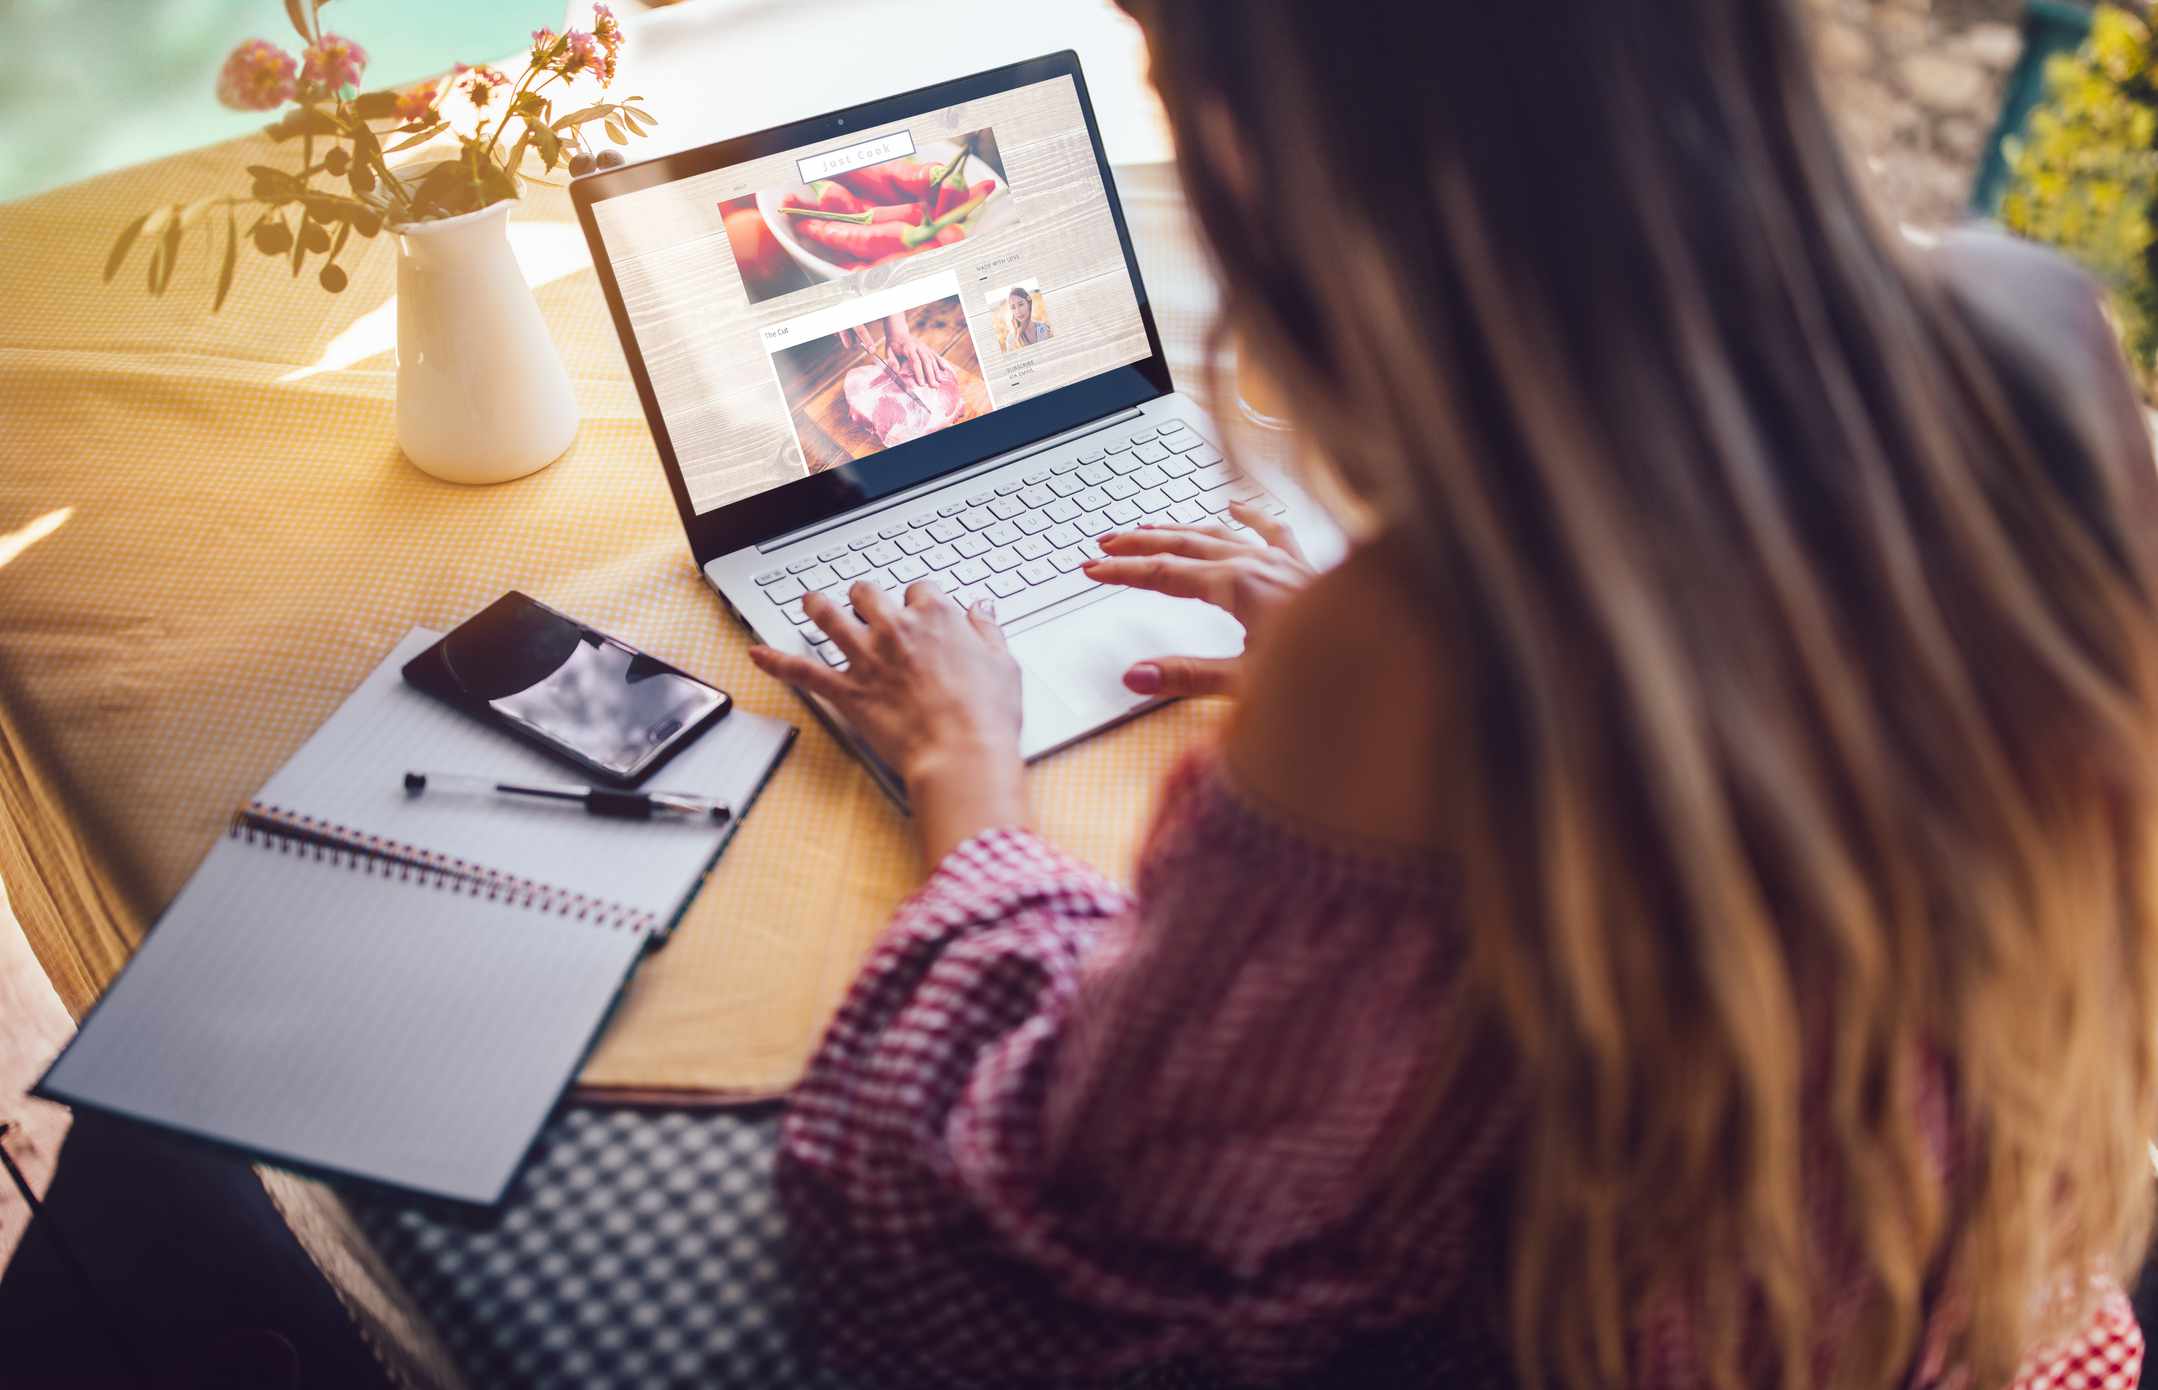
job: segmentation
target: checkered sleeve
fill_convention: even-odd
[[[2059,1343],[2033,1353],[2018,1371],[2011,1390],[2132,1390],[2139,1385],[2144,1351],[2144,1337],[2130,1302],[2116,1287],[2103,1296],[2085,1327],[2079,1333]]]

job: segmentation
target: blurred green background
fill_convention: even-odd
[[[0,201],[260,128],[270,116],[226,110],[213,96],[217,72],[232,46],[258,36],[296,52],[298,45],[280,0],[0,0],[0,31],[11,54],[0,95]],[[447,70],[455,61],[480,62],[504,58],[523,47],[532,28],[562,25],[565,0],[335,0],[325,10],[326,27],[359,43],[369,53],[368,85],[398,83]]]

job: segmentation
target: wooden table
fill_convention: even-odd
[[[146,298],[135,276],[101,287],[97,274],[115,231],[141,208],[232,186],[242,164],[270,161],[267,141],[243,141],[132,169],[1,209],[0,401],[0,873],[36,956],[72,1014],[87,1008],[240,805],[410,625],[449,626],[511,586],[526,590],[733,691],[744,707],[804,724],[804,736],[669,947],[641,975],[584,1078],[590,1084],[728,1095],[772,1094],[791,1082],[880,924],[921,873],[903,820],[793,696],[748,666],[746,640],[696,573],[564,193],[536,188],[512,218],[511,237],[573,377],[584,422],[569,455],[539,475],[491,489],[462,489],[424,477],[402,460],[392,440],[394,250],[387,239],[347,249],[351,288],[334,298],[262,261],[244,263],[223,314],[209,314],[211,257],[196,258],[164,299]],[[1215,724],[1219,710],[1190,702],[1134,722],[1035,768],[1030,788],[1046,834],[1116,873],[1125,870],[1162,770]],[[1214,298],[1166,167],[1119,175],[1172,365],[1190,380]],[[281,1207],[369,1333],[425,1365],[437,1354],[326,1190],[265,1169]],[[640,1012],[696,1021],[689,1050],[629,1046]]]

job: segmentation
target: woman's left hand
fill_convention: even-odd
[[[849,663],[840,671],[815,658],[752,646],[751,657],[766,673],[831,701],[871,748],[904,779],[927,857],[933,863],[978,831],[1026,821],[1018,741],[1021,719],[1020,675],[989,604],[965,612],[932,581],[911,584],[901,605],[872,583],[856,582],[849,591],[851,613],[818,593],[804,598],[805,611],[832,639]]]

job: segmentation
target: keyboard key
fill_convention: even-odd
[[[1173,455],[1156,466],[1167,476],[1174,478],[1185,477],[1194,471],[1197,465],[1184,455]]]
[[[1042,584],[1056,577],[1058,571],[1048,561],[1046,557],[1031,560],[1021,566],[1016,573],[1029,585]]]
[[[1194,433],[1186,433],[1163,441],[1168,448],[1179,454],[1193,451],[1206,447],[1205,441]]]
[[[1057,463],[1052,469],[1052,473],[1056,475],[1067,475],[1081,466],[1081,460],[1074,458]]]
[[[820,562],[813,556],[808,556],[790,563],[786,566],[788,574],[799,575],[816,566]]]
[[[760,586],[773,584],[786,577],[785,569],[773,569],[761,573],[754,576],[754,582]]]
[[[902,581],[896,578],[890,569],[873,571],[861,582],[872,582],[881,590],[887,593],[897,592],[902,586]]]
[[[880,528],[878,535],[885,540],[895,539],[904,533],[908,528],[904,522],[898,522]]]
[[[923,552],[919,558],[933,571],[939,571],[947,569],[958,563],[962,558],[952,545],[940,543]]]
[[[1128,478],[1111,478],[1103,489],[1112,499],[1120,500],[1132,498],[1142,489]]]
[[[1115,500],[1103,487],[1096,486],[1088,488],[1073,496],[1072,501],[1084,510],[1095,510],[1106,507],[1110,501]]]
[[[857,552],[866,551],[878,543],[878,538],[872,534],[857,537],[849,543],[849,548]]]
[[[992,593],[1001,598],[1007,598],[1019,593],[1027,586],[1015,573],[1001,573],[993,576],[988,582],[988,587]]]
[[[982,557],[984,563],[995,572],[1002,573],[1016,568],[1023,562],[1023,558],[1011,546],[1003,546],[992,550]]]
[[[843,652],[833,643],[827,643],[815,649],[828,665],[843,670],[847,665],[847,660]]]
[[[851,580],[857,578],[868,570],[871,566],[864,557],[843,551],[841,557],[833,563],[833,570],[840,580]]]
[[[1223,457],[1220,451],[1209,445],[1195,452],[1192,456],[1195,462],[1202,466],[1223,462]]]
[[[1192,476],[1192,481],[1203,489],[1210,489],[1232,480],[1232,471],[1227,463],[1218,461],[1197,469]]]
[[[1167,480],[1159,490],[1173,501],[1188,500],[1197,495],[1202,491],[1187,478],[1175,477]]]
[[[790,577],[783,577],[765,588],[765,592],[768,598],[775,603],[782,604],[801,597],[806,591],[796,578]]]
[[[909,531],[896,542],[900,549],[908,555],[917,555],[939,542],[925,530]]]
[[[1030,511],[1017,518],[1014,523],[1020,530],[1030,536],[1035,535],[1050,528],[1055,522],[1055,518],[1050,517],[1045,511]]]
[[[1152,488],[1160,486],[1169,476],[1153,464],[1139,469],[1130,475],[1130,480],[1142,488]]]
[[[997,515],[986,506],[970,507],[957,518],[967,530],[980,531],[994,524],[998,519]]]
[[[992,504],[990,510],[999,518],[1008,520],[1026,509],[1027,505],[1013,495],[1005,495],[997,498]]]
[[[1052,475],[1051,470],[1043,469],[1027,474],[1023,481],[1030,486],[1038,485],[1046,482]]]
[[[1122,441],[1110,442],[1104,446],[1107,453],[1113,455],[1129,450],[1132,446],[1131,442]]]
[[[839,577],[829,565],[813,563],[812,567],[800,573],[798,577],[799,581],[806,590],[819,590],[827,588],[837,583]]]
[[[803,635],[813,644],[823,644],[832,640],[826,632],[814,621],[805,621],[800,628]]]
[[[991,543],[981,535],[969,533],[960,537],[953,545],[961,556],[970,558],[981,555],[991,548]]]
[[[1199,504],[1193,501],[1177,502],[1170,510],[1171,517],[1182,524],[1195,525],[1204,522],[1209,514]]]
[[[1150,514],[1165,511],[1173,504],[1173,500],[1159,489],[1151,488],[1140,491],[1130,500],[1144,512]]]
[[[1146,429],[1135,433],[1130,436],[1130,444],[1137,445],[1153,440],[1157,437],[1158,431],[1154,429]]]
[[[1074,546],[1084,537],[1079,528],[1070,521],[1064,521],[1044,533],[1042,539],[1052,546],[1059,548]]]
[[[969,558],[961,560],[950,570],[948,578],[962,586],[978,584],[986,580],[994,572],[979,559]]]
[[[890,576],[901,584],[910,584],[928,574],[930,568],[918,557],[909,555],[902,558],[888,569]]]
[[[1046,487],[1033,484],[1017,495],[1019,501],[1029,508],[1038,508],[1046,505],[1055,498],[1056,494]]]
[[[969,496],[964,499],[968,506],[985,506],[992,500],[995,495],[993,491],[983,491]]]
[[[1111,503],[1105,510],[1111,520],[1121,526],[1135,524],[1144,513],[1129,501],[1120,500]]]
[[[1012,495],[1022,490],[1027,484],[1023,478],[1014,477],[1007,482],[997,486],[995,491],[998,496],[1003,497]]]
[[[1110,461],[1110,465],[1117,474],[1127,475],[1133,473],[1146,466],[1145,461],[1134,452],[1116,456]]]
[[[848,552],[844,545],[835,545],[818,552],[817,559],[823,562],[828,563],[835,561]]]
[[[952,542],[965,533],[966,529],[955,517],[942,517],[928,528],[928,534],[940,542]]]
[[[1151,441],[1137,444],[1132,453],[1147,463],[1157,463],[1169,456],[1170,451],[1158,441]]]
[[[964,510],[967,504],[964,500],[959,500],[938,508],[938,514],[940,518],[952,518],[957,516],[960,511]]]
[[[1106,455],[1102,450],[1093,450],[1080,455],[1078,461],[1083,464],[1099,463],[1105,459]]]
[[[1029,535],[1012,547],[1023,559],[1032,560],[1046,557],[1055,547],[1040,535]]]
[[[1176,418],[1171,418],[1161,422],[1159,433],[1165,438],[1172,433],[1186,431],[1190,428],[1184,420]]]
[[[976,583],[966,585],[953,591],[950,596],[955,603],[965,609],[970,609],[987,597],[992,597],[986,584]]]
[[[1233,501],[1250,501],[1264,495],[1264,489],[1257,483],[1249,479],[1239,479],[1227,484],[1228,497]]]
[[[1114,475],[1114,471],[1104,462],[1097,461],[1088,463],[1079,469],[1076,475],[1088,485],[1099,485],[1105,483]]]
[[[796,599],[782,606],[782,611],[790,622],[798,626],[810,622],[800,600]]]
[[[1217,515],[1226,512],[1232,501],[1233,487],[1223,487],[1199,495],[1196,502],[1210,514]]]
[[[888,541],[880,540],[864,553],[863,557],[873,566],[882,568],[897,561],[901,556],[900,550]]]
[[[1050,485],[1051,490],[1060,498],[1068,498],[1088,485],[1084,480],[1076,476],[1068,475],[1054,478]]]
[[[1080,570],[1067,573],[1055,573],[1045,582],[1028,587],[1014,575],[997,576],[998,579],[1009,579],[1022,586],[1016,597],[1000,596],[997,605],[997,617],[1000,623],[1006,625],[1077,595],[1096,591],[1098,584]]]
[[[992,546],[1002,546],[1009,545],[1018,540],[1023,533],[1011,522],[1003,521],[997,523],[981,534]]]
[[[1070,522],[1085,509],[1067,498],[1056,498],[1042,510],[1053,522]]]
[[[1115,524],[1103,509],[1084,512],[1073,524],[1086,536],[1092,537],[1101,535],[1115,528]]]
[[[1080,549],[1082,554],[1089,560],[1098,560],[1106,558],[1106,554],[1096,540],[1091,538],[1081,544]]]
[[[1050,558],[1052,564],[1059,572],[1068,573],[1078,570],[1086,561],[1086,557],[1077,546],[1077,543],[1054,552]]]
[[[937,518],[934,512],[925,512],[909,518],[907,524],[913,528],[923,528],[932,524]]]

